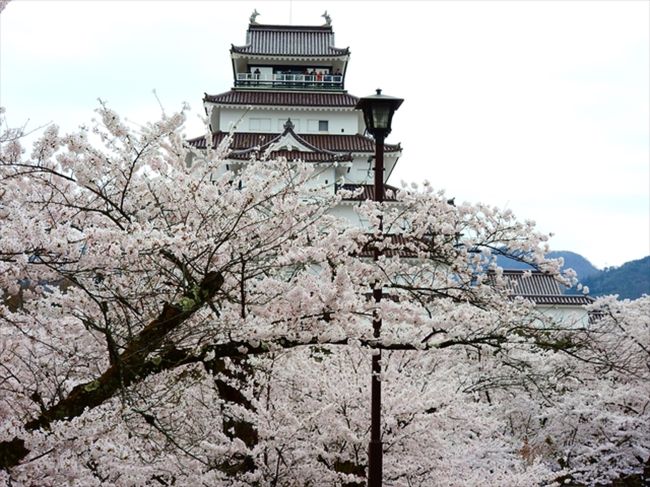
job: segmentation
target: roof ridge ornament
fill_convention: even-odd
[[[332,21],[330,16],[326,10],[321,16],[322,17],[325,19],[325,25],[327,26],[331,26]]]
[[[251,15],[249,21],[250,19],[250,24],[257,24],[256,19],[260,14],[259,13],[255,8]]]
[[[290,118],[288,118],[283,127],[283,128],[285,132],[289,130],[293,131],[293,130],[295,127],[294,123],[292,122]]]

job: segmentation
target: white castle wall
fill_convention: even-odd
[[[280,133],[289,117],[294,124],[296,133],[319,133],[352,135],[360,133],[358,113],[350,111],[339,111],[286,109],[282,109],[222,109],[213,118],[213,130],[229,131],[234,126],[236,131],[247,132],[271,132]],[[328,121],[328,127],[326,131],[319,130],[319,121]]]

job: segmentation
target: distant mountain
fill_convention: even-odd
[[[562,257],[564,260],[564,264],[563,268],[571,268],[577,273],[579,280],[583,280],[593,275],[600,273],[601,271],[594,266],[591,262],[581,255],[570,251],[553,251],[545,255],[549,258],[557,258]]]
[[[571,268],[575,270],[580,280],[582,280],[590,276],[597,274],[601,271],[594,266],[585,258],[579,254],[568,251],[553,251],[546,254],[546,258],[557,258],[562,257],[564,260],[564,269]],[[532,269],[532,267],[526,264],[502,256],[498,256],[497,261],[498,265],[509,270],[521,270]]]
[[[628,262],[619,267],[613,268],[608,268],[598,273],[582,279],[583,284],[589,287],[590,295],[595,296],[600,296],[612,294],[617,294],[620,299],[635,299],[640,297],[644,294],[650,295],[650,255],[645,258]]]

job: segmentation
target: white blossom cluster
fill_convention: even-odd
[[[28,156],[14,133],[3,127],[0,143],[0,485],[104,485],[229,485],[234,486],[365,485],[369,431],[370,356],[382,350],[384,484],[394,486],[555,485],[570,481],[595,484],[640,471],[650,455],[650,322],[650,297],[627,303],[608,298],[594,304],[589,324],[552,320],[527,301],[512,299],[495,256],[511,254],[568,285],[576,274],[560,272],[562,262],[545,260],[548,238],[509,212],[481,204],[454,204],[430,186],[397,192],[397,204],[360,203],[357,210],[371,228],[358,228],[330,214],[342,198],[313,183],[314,165],[268,160],[227,166],[227,146],[196,152],[180,136],[184,114],[172,115],[135,131],[102,103],[94,128],[63,136],[55,126],[47,128]],[[372,320],[382,319],[381,338],[373,338]],[[377,304],[370,296],[381,287],[385,297]]]

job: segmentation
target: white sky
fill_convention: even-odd
[[[390,182],[429,180],[459,201],[484,202],[511,209],[522,219],[534,219],[543,232],[553,232],[552,249],[577,251],[599,267],[617,265],[650,254],[650,2],[644,0],[584,1],[289,1],[113,1],[13,0],[0,15],[0,100],[10,124],[34,127],[53,121],[68,131],[91,119],[99,97],[131,120],[142,122],[156,118],[161,110],[151,90],[155,89],[166,111],[174,111],[186,100],[196,114],[188,126],[187,136],[201,135],[202,93],[219,94],[233,87],[230,44],[243,45],[250,13],[257,8],[260,23],[321,25],[325,9],[332,17],[337,47],[350,47],[352,53],[345,86],[354,95],[367,96],[380,86],[386,94],[406,98],[395,117],[389,142],[401,142],[405,151]]]

